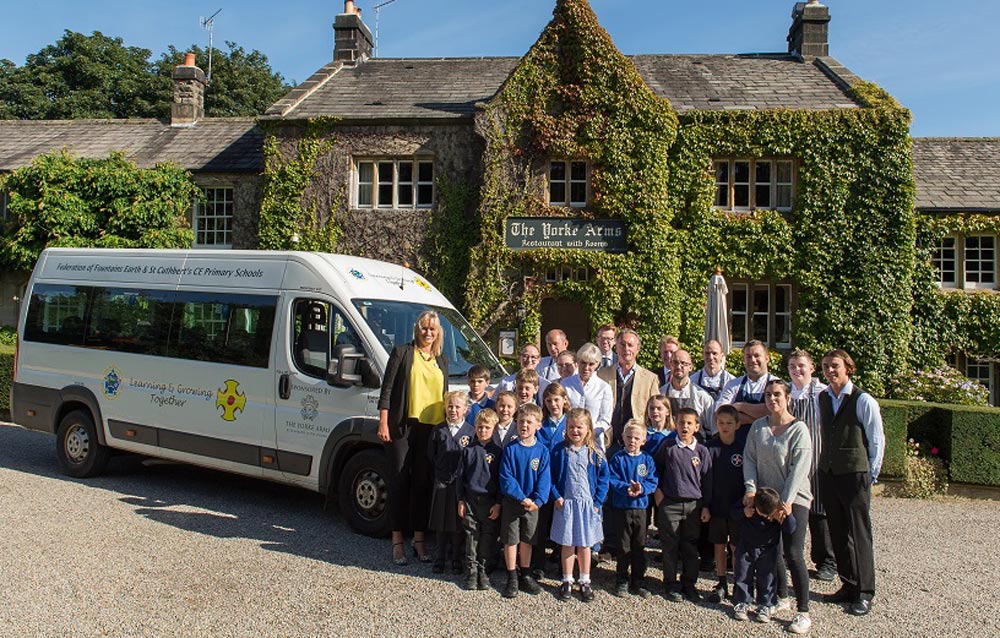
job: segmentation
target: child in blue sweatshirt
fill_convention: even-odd
[[[590,576],[592,546],[604,538],[600,513],[608,492],[608,464],[596,443],[593,423],[589,411],[580,407],[570,411],[566,421],[565,440],[556,446],[551,453],[552,486],[551,493],[554,509],[550,538],[561,547],[562,582],[558,594],[560,600],[569,600],[572,596],[574,561],[578,561],[580,593],[583,602],[591,602],[594,598]]]
[[[503,451],[499,474],[500,488],[503,496],[501,519],[501,539],[504,545],[504,557],[509,577],[502,595],[507,598],[516,598],[520,588],[530,594],[540,593],[541,588],[530,573],[532,546],[537,540],[538,509],[548,501],[551,486],[549,450],[537,440],[536,435],[542,420],[542,409],[533,404],[524,404],[519,409],[517,419],[518,441],[508,444]],[[519,578],[517,569],[518,562],[522,570]]]
[[[569,397],[562,384],[557,381],[549,383],[542,392],[542,405],[543,421],[537,433],[537,440],[547,448],[550,452],[565,439],[565,435],[567,419],[566,415],[570,408]],[[545,577],[546,546],[551,547],[550,535],[553,519],[553,503],[550,499],[538,512],[538,539],[532,551],[531,574],[537,581]],[[559,550],[553,546],[553,557],[558,555]]]
[[[458,511],[465,531],[466,589],[486,590],[489,586],[486,563],[495,554],[498,538],[498,525],[501,511],[498,473],[502,450],[493,439],[494,429],[498,419],[496,412],[489,408],[485,408],[477,414],[475,425],[476,440],[463,450],[458,491]]]
[[[645,553],[647,522],[646,511],[650,503],[649,495],[656,490],[658,482],[654,458],[641,448],[647,439],[646,427],[634,419],[625,424],[622,436],[624,447],[612,456],[610,463],[611,516],[615,518],[613,527],[619,532],[618,543],[617,570],[615,596],[624,597],[629,593],[645,598],[650,597],[650,592],[643,586],[647,564]],[[628,573],[631,567],[631,579]]]

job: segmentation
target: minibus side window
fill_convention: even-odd
[[[88,289],[73,286],[40,284],[35,286],[30,299],[24,334],[26,340],[53,344],[83,346],[84,342],[86,313],[88,302]]]
[[[352,345],[361,353],[365,352],[362,342],[353,326],[339,309],[325,301],[313,299],[300,299],[295,301],[292,344],[293,350],[293,359],[297,367],[307,375],[319,378],[325,378],[329,363],[329,358],[333,346],[343,344]]]
[[[175,320],[172,327],[169,348],[170,356],[188,359],[257,367],[267,367],[276,308],[276,298],[252,295],[208,293],[187,291],[177,291],[176,298]]]

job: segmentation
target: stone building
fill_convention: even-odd
[[[716,264],[727,272],[734,346],[757,337],[779,350],[849,343],[868,367],[867,380],[878,390],[912,358],[910,344],[922,328],[911,318],[919,216],[970,214],[990,218],[1000,209],[1000,144],[995,140],[915,139],[911,158],[906,112],[828,55],[829,8],[815,1],[794,3],[785,52],[723,55],[620,55],[583,0],[557,0],[553,21],[525,57],[373,59],[372,34],[351,1],[336,18],[334,59],[255,119],[204,118],[199,106],[205,78],[192,63],[178,67],[172,121],[0,122],[0,171],[14,170],[38,154],[63,147],[89,157],[120,149],[142,166],[168,159],[191,171],[208,196],[190,215],[198,246],[257,247],[262,225],[283,212],[266,201],[266,162],[301,162],[304,139],[326,143],[308,165],[312,178],[301,193],[302,207],[316,218],[297,222],[338,228],[336,251],[415,265],[439,284],[496,346],[500,332],[516,331],[522,340],[536,340],[548,327],[563,327],[577,346],[601,323],[635,324],[646,338],[671,331],[693,346],[699,343],[704,284]],[[997,291],[996,230],[952,233],[932,248],[941,287]],[[964,372],[990,385],[997,402],[997,349],[981,339],[972,353],[942,343],[939,348]],[[622,115],[642,120],[641,108],[615,97],[596,107],[578,97],[592,85],[606,85],[620,81],[663,116],[642,132]],[[597,121],[615,131],[614,143],[638,153],[659,148],[653,173],[617,158],[627,169],[615,174],[597,158],[609,158],[608,141],[588,128]],[[17,279],[7,278],[0,322],[11,323]],[[566,231],[531,245],[518,230]],[[625,179],[635,179],[650,190],[649,200],[630,191]],[[877,183],[886,190],[878,202],[868,201],[865,188]],[[829,254],[829,241],[850,244],[852,255]],[[540,68],[557,80],[545,87],[529,76]],[[567,32],[587,48],[574,60]],[[899,286],[892,296],[876,288],[866,280]],[[574,243],[580,232],[595,237],[594,245]],[[278,244],[294,248],[298,234],[288,234]],[[615,280],[615,272],[633,273],[635,281]],[[519,102],[523,88],[536,99]]]

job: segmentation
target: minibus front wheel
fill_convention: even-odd
[[[102,474],[111,455],[110,449],[99,443],[93,418],[88,412],[81,410],[74,410],[63,417],[57,430],[57,456],[62,470],[65,474],[77,478],[83,478]]]
[[[351,527],[362,534],[375,537],[384,537],[389,533],[388,492],[390,465],[385,453],[380,449],[365,449],[353,455],[346,463],[340,477],[338,499],[342,513]]]

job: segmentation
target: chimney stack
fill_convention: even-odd
[[[334,60],[350,64],[355,64],[371,57],[373,49],[373,40],[371,31],[361,18],[361,10],[356,7],[354,0],[345,0],[344,13],[337,15],[333,26],[335,34]]]
[[[787,38],[789,53],[804,58],[829,56],[828,33],[828,24],[831,18],[828,7],[822,4],[817,0],[810,0],[806,2],[796,2],[792,14],[792,24]]]
[[[171,106],[171,126],[190,126],[204,118],[204,95],[206,87],[206,80],[204,72],[196,64],[194,53],[186,53],[183,64],[177,66],[172,73],[174,84],[173,100]]]

